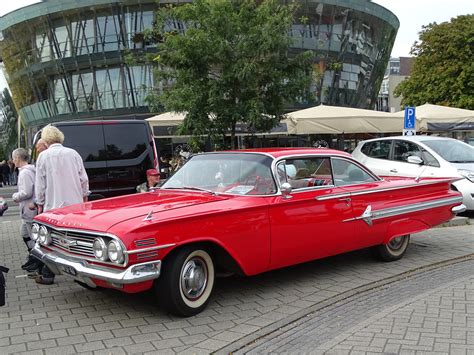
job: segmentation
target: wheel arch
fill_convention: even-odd
[[[165,263],[181,250],[187,247],[192,247],[197,249],[202,248],[209,252],[212,259],[215,265],[216,271],[225,271],[241,275],[244,275],[245,273],[242,267],[234,257],[230,254],[228,250],[218,243],[212,240],[201,240],[197,241],[192,241],[180,244],[174,248],[163,258],[162,262]]]
[[[420,232],[428,229],[432,227],[420,220],[411,218],[405,218],[391,222],[387,229],[386,234],[384,238],[383,244],[388,244],[392,239],[406,235],[410,235],[419,232]]]

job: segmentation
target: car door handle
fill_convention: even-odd
[[[351,201],[351,198],[347,197],[343,198],[339,198],[338,201],[344,202],[347,204],[345,205],[350,205]]]
[[[394,173],[398,173],[398,170],[396,169],[391,169],[390,172]]]

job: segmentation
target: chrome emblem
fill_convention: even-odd
[[[77,244],[77,241],[65,238],[60,238],[59,241],[59,243],[62,247],[70,249],[69,248],[69,247],[78,245]]]

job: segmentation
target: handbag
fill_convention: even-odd
[[[0,267],[0,306],[4,306],[5,304],[5,295],[6,283],[5,276],[2,274],[4,273],[8,273],[9,269],[7,267],[1,266]]]

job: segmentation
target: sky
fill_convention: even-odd
[[[398,18],[400,22],[400,26],[392,52],[392,57],[409,56],[409,52],[412,45],[418,38],[418,33],[422,30],[422,25],[426,25],[432,22],[441,23],[459,15],[474,14],[474,0],[373,0],[373,2],[380,4],[395,14]],[[39,1],[37,0],[0,0],[0,16],[19,8]],[[0,75],[0,90],[5,87],[4,75]]]

